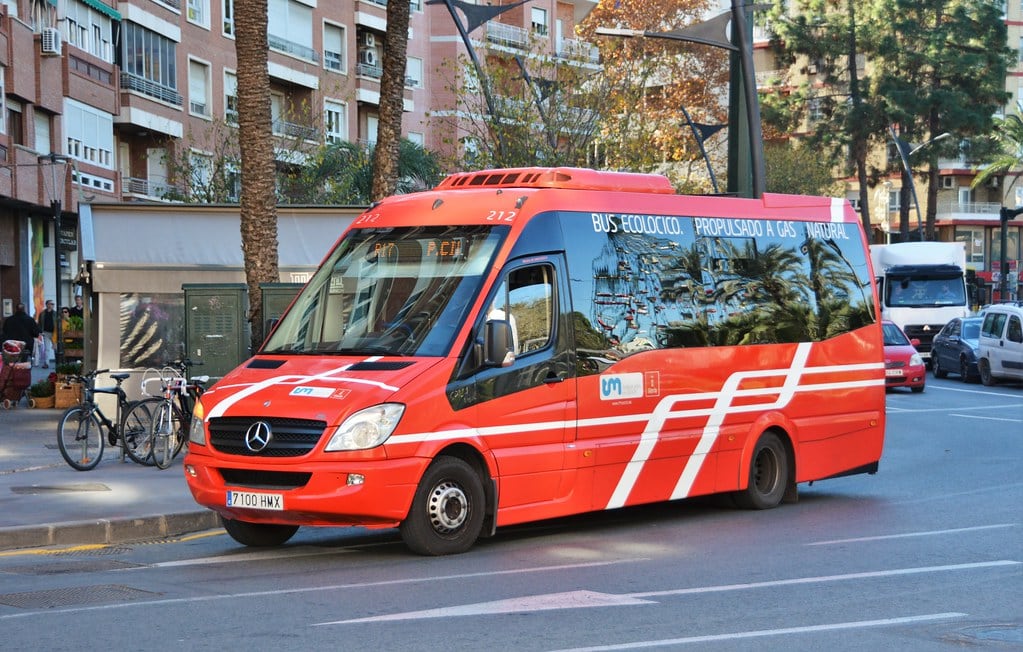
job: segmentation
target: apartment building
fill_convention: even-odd
[[[976,188],[972,187],[977,167],[982,161],[970,160],[965,153],[953,158],[941,158],[937,161],[939,186],[935,209],[936,240],[962,242],[966,250],[967,264],[982,285],[981,302],[1020,297],[1019,291],[1010,292],[1010,297],[999,297],[998,292],[1001,267],[1001,229],[998,212],[1002,206],[1014,207],[1023,205],[1023,185],[1012,174],[994,177]],[[895,144],[890,138],[883,147],[878,147],[868,156],[868,165],[876,169],[888,168],[890,172],[875,186],[868,190],[869,211],[874,229],[868,236],[875,244],[898,240],[900,231],[901,159]],[[754,54],[758,86],[762,92],[776,92],[781,88],[794,88],[806,82],[822,94],[834,92],[825,83],[813,61],[800,61],[788,69],[777,69],[777,61],[770,43],[772,33],[769,25],[761,21],[754,29]],[[1019,114],[1023,95],[1023,0],[1005,0],[1004,11],[1009,46],[1020,48],[1019,64],[1007,74],[1005,87],[1011,98],[999,114]],[[1006,251],[1008,260],[1010,289],[1018,286],[1023,265],[1023,217],[1016,217],[1008,222]],[[925,219],[927,209],[926,158],[921,154],[911,160],[919,204],[909,205],[911,232],[915,232]],[[851,177],[846,180],[846,196],[858,211],[860,200],[858,179]],[[803,130],[808,133],[814,129],[814,107],[811,100]],[[869,62],[862,55],[858,61],[861,76],[868,71]],[[960,152],[966,151],[968,143],[961,142]],[[911,150],[922,143],[910,143]],[[941,139],[957,138],[954,133]]]
[[[234,8],[244,0],[0,0],[0,318],[21,299],[41,310],[45,297],[59,296],[62,305],[69,302],[79,275],[78,206],[80,202],[157,202],[188,192],[189,185],[212,173],[210,161],[219,154],[214,144],[237,121]],[[386,0],[269,0],[269,62],[274,135],[278,138],[282,165],[296,164],[295,152],[327,141],[375,142],[379,112],[382,42],[386,30]],[[436,152],[457,147],[465,133],[449,87],[458,84],[456,64],[467,53],[446,4],[426,5],[424,0],[411,0],[402,135]],[[589,47],[573,39],[574,27],[596,5],[596,0],[534,0],[492,19],[470,33],[475,50],[526,54],[538,39],[553,53]],[[186,161],[192,178],[182,175],[180,163]],[[442,127],[430,116],[445,115]],[[442,70],[456,70],[454,82]]]

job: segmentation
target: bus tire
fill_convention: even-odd
[[[747,489],[736,492],[733,496],[737,506],[746,509],[769,509],[777,506],[783,500],[788,485],[790,472],[787,451],[779,436],[770,430],[762,434],[756,444],[751,457]]]
[[[288,525],[252,523],[228,518],[221,516],[223,526],[229,535],[237,542],[250,547],[270,547],[282,545],[290,539],[298,530],[298,526]]]
[[[469,549],[480,536],[484,519],[485,503],[484,489],[480,476],[470,464],[459,458],[448,456],[440,456],[428,467],[416,491],[409,514],[400,526],[400,534],[407,547],[417,554],[433,556],[462,553]]]

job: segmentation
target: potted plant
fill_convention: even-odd
[[[55,403],[55,396],[56,390],[55,385],[52,379],[48,378],[43,380],[40,380],[30,386],[28,390],[29,396],[29,403],[31,407],[40,408],[53,408]]]
[[[57,381],[70,381],[81,374],[82,364],[80,360],[64,362],[56,366],[55,372],[56,370]]]

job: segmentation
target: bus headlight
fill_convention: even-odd
[[[386,441],[396,427],[403,413],[405,407],[403,404],[387,403],[374,406],[355,413],[348,417],[336,430],[325,447],[325,451],[330,452],[369,449],[379,445]]]
[[[193,411],[189,426],[188,440],[190,444],[205,445],[206,440],[203,420],[204,414],[204,410],[201,402],[196,401]]]

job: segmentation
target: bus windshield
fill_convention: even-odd
[[[482,283],[503,238],[507,235],[507,227],[479,226],[396,227],[352,229],[306,285],[260,351],[265,354],[334,354],[443,356],[448,352],[454,337],[467,318],[467,312]]]

